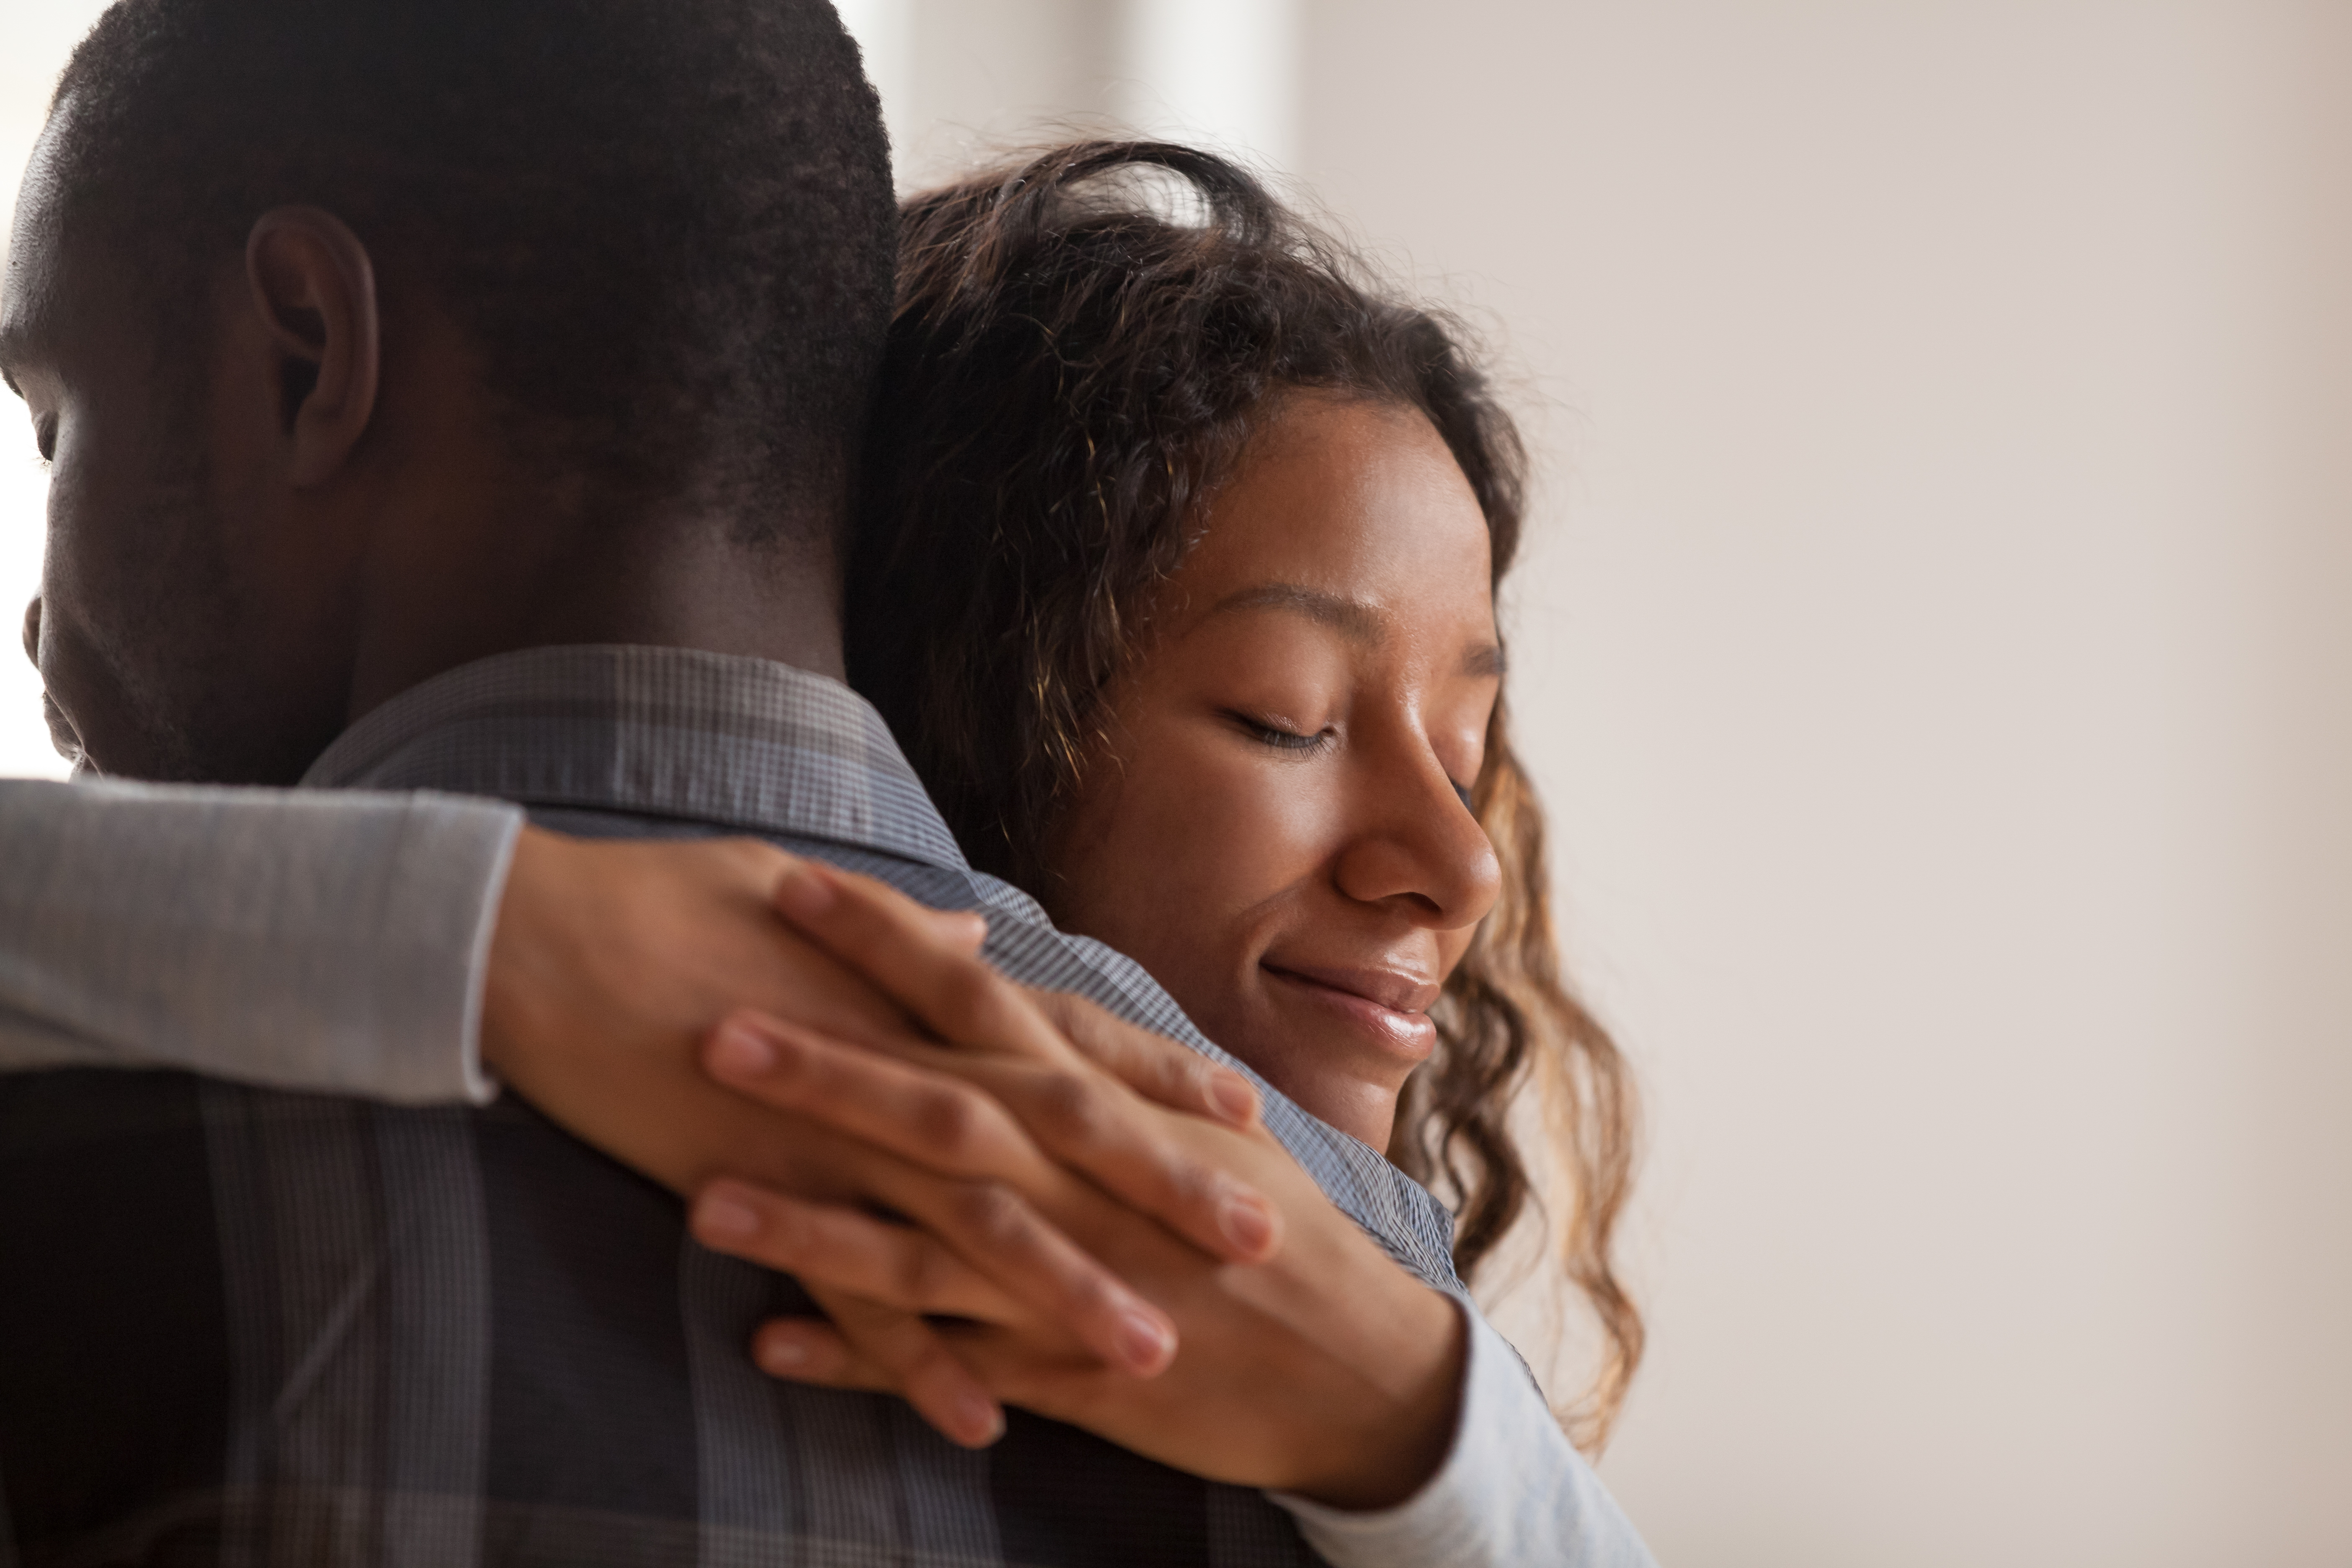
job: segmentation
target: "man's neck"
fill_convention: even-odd
[[[421,529],[424,538],[462,531],[470,550],[397,549],[367,576],[347,722],[434,675],[483,658],[532,647],[601,643],[671,647],[765,658],[840,679],[844,673],[837,566],[828,543],[745,545],[723,519],[656,519],[617,529],[582,530],[553,519],[537,525],[511,513],[487,526]]]

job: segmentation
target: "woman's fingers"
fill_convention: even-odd
[[[713,1182],[698,1195],[692,1215],[693,1234],[707,1247],[904,1310],[1006,1321],[1026,1311],[1061,1327],[1107,1362],[1139,1377],[1155,1376],[1172,1360],[1178,1341],[1172,1321],[1046,1221],[1019,1194],[1000,1183],[938,1177],[900,1165],[878,1181],[874,1196],[915,1224],[896,1226],[840,1206],[811,1204],[729,1179]]]
[[[773,1107],[819,1118],[839,1129],[943,1174],[1034,1182],[1048,1176],[1046,1162],[1008,1110],[982,1088],[957,1077],[836,1039],[794,1023],[740,1008],[722,1020],[705,1046],[704,1066],[718,1081]],[[901,1055],[922,1055],[919,1047],[901,1044]]]
[[[986,917],[978,910],[954,910],[926,908],[928,915],[944,944],[967,955],[976,955],[985,943],[989,931]]]
[[[1089,1393],[1099,1394],[1115,1374],[1095,1360],[1047,1351],[1011,1331],[966,1325],[931,1333],[996,1408],[1011,1404],[1063,1420],[1082,1416]],[[762,1371],[779,1379],[838,1389],[904,1394],[904,1379],[833,1323],[814,1318],[771,1319],[755,1332],[752,1356]],[[824,1310],[838,1314],[845,1303],[827,1302]]]
[[[1215,1062],[1179,1042],[1118,1018],[1089,1001],[1071,994],[1031,989],[1027,994],[1033,1005],[1083,1054],[1145,1098],[1171,1109],[1207,1117],[1244,1131],[1256,1125],[1260,1106],[1258,1091],[1244,1075]]]
[[[971,1070],[1045,1150],[1066,1166],[1083,1172],[1145,1214],[1155,1216],[1212,1256],[1244,1263],[1263,1262],[1279,1249],[1280,1215],[1255,1188],[1187,1149],[1162,1127],[1154,1125],[1117,1082],[1097,1075],[1010,1061],[994,1061],[975,1065]]]
[[[805,935],[853,966],[944,1040],[955,1046],[1045,1061],[1073,1061],[1076,1053],[1029,1003],[1021,988],[1002,977],[940,928],[934,911],[877,881],[801,859],[782,868],[772,896],[776,909]]]
[[[714,1078],[770,1105],[813,1117],[932,1170],[957,1176],[1007,1181],[1027,1191],[1042,1191],[1055,1174],[1038,1150],[1089,1177],[1129,1205],[1161,1222],[1213,1256],[1237,1262],[1263,1262],[1279,1247],[1279,1217],[1262,1194],[1177,1140],[1164,1118],[1103,1073],[1086,1068],[900,1045],[898,1058],[839,1042],[811,1029],[740,1009],[714,1031],[704,1059]]]
[[[754,1339],[754,1359],[774,1375],[791,1377],[819,1355],[836,1375],[806,1378],[835,1386],[859,1386],[892,1392],[906,1399],[926,1421],[951,1441],[968,1447],[986,1447],[1003,1434],[1003,1409],[922,1318],[850,1295],[811,1287],[809,1292],[832,1321],[830,1330],[815,1324],[831,1342],[808,1343],[764,1330]],[[861,1381],[852,1384],[842,1378],[854,1370]]]
[[[1021,1194],[1000,1183],[908,1176],[883,1196],[894,1208],[933,1233],[976,1269],[985,1272],[1017,1301],[1049,1322],[1059,1324],[1104,1361],[1139,1377],[1155,1376],[1172,1361],[1178,1343],[1174,1323],[1163,1310],[1139,1295],[1041,1216]]]
[[[845,1337],[828,1321],[804,1318],[778,1318],[762,1324],[753,1338],[753,1356],[758,1366],[773,1377],[823,1386],[872,1392],[897,1393],[899,1385],[872,1359],[853,1349]]]
[[[1024,1315],[1006,1293],[936,1239],[912,1227],[888,1224],[846,1207],[800,1200],[732,1179],[720,1179],[709,1184],[698,1196],[689,1216],[693,1233],[705,1246],[799,1277],[808,1287],[856,1295],[906,1314],[932,1313],[1004,1322]]]

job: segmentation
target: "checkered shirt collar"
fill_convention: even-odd
[[[506,798],[531,805],[604,809],[860,847],[961,871],[963,856],[877,710],[841,682],[772,661],[680,648],[621,646],[537,647],[488,658],[434,677],[363,716],[322,753],[304,777],[305,787],[432,789]]]

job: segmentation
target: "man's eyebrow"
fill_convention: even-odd
[[[1355,642],[1371,643],[1381,640],[1387,629],[1387,616],[1368,604],[1298,584],[1276,582],[1241,590],[1218,601],[1210,610],[1211,616],[1239,610],[1276,609],[1299,614],[1339,631]]]
[[[1462,673],[1472,678],[1502,678],[1507,671],[1507,661],[1505,650],[1499,644],[1486,644],[1472,649],[1465,656]]]

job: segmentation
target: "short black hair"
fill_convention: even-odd
[[[735,510],[751,537],[839,522],[887,325],[898,219],[878,103],[852,42],[827,0],[119,0],[77,49],[57,89],[65,232],[97,238],[134,265],[166,319],[187,320],[219,260],[240,254],[254,219],[280,204],[316,204],[352,225],[386,278],[417,283],[470,334],[513,434],[551,465],[619,502],[681,497]]]

